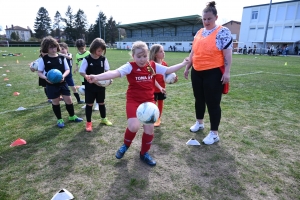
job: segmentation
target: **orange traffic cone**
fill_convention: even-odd
[[[13,95],[15,96],[19,96],[20,93],[18,92],[14,92]]]
[[[26,143],[26,141],[24,139],[18,138],[17,140],[13,142],[10,146],[11,147],[23,145],[27,144]]]

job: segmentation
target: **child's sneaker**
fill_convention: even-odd
[[[149,152],[147,152],[143,155],[140,154],[140,159],[146,163],[147,164],[151,166],[155,166],[156,165],[156,161],[147,153]]]
[[[79,122],[83,121],[83,119],[78,117],[75,115],[71,117],[70,115],[69,118],[70,121]]]
[[[86,103],[82,100],[78,101],[78,104],[82,104]],[[85,108],[85,107],[84,106],[84,108]]]
[[[92,122],[87,122],[86,125],[86,130],[87,132],[91,132],[92,130]]]
[[[65,126],[64,123],[63,119],[59,119],[58,121],[57,119],[57,125],[59,128],[63,128]]]
[[[154,123],[154,127],[156,127],[160,126],[161,122],[161,119],[159,117],[158,120]]]
[[[102,118],[100,123],[103,124],[108,125],[106,126],[110,126],[113,124],[106,118]]]
[[[207,145],[210,145],[214,143],[219,141],[219,136],[211,131],[210,131],[208,135],[203,139],[203,143]]]
[[[197,120],[196,123],[192,126],[190,128],[190,132],[196,132],[200,130],[203,130],[204,128],[204,124],[202,123],[201,125]]]
[[[126,151],[127,151],[129,147],[124,144],[117,150],[119,151],[117,151],[115,156],[117,159],[121,159],[124,155]]]
[[[94,106],[94,110],[98,111],[99,109],[99,104],[97,102]]]

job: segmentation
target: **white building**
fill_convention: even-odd
[[[268,27],[267,28],[266,46],[277,45],[281,46],[288,45],[294,48],[297,44],[300,48],[299,41],[300,43],[300,0],[290,0],[292,1],[287,1],[272,3],[271,8]],[[253,47],[255,44],[258,48],[262,48],[264,39],[267,22],[268,14],[269,4],[263,4],[261,5],[257,5],[244,7],[243,12],[240,31],[239,46]]]
[[[11,34],[14,32],[19,35],[20,41],[29,41],[29,40],[31,37],[31,35],[29,27],[26,28],[28,29],[18,26],[13,26],[13,25],[9,28],[6,26],[5,32],[6,30],[6,37],[7,39],[11,39]]]

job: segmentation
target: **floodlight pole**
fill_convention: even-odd
[[[99,33],[101,39],[101,27],[100,20],[101,22],[100,10],[99,12],[99,16],[98,14],[99,22]],[[99,5],[95,5],[98,7],[99,7]]]
[[[264,52],[266,48],[266,40],[268,28],[270,15],[271,10],[272,0],[270,0],[269,8],[268,11],[268,15],[266,25],[264,37],[263,46]]]

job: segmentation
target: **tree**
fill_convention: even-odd
[[[43,7],[41,7],[38,12],[34,23],[34,29],[36,38],[42,39],[42,38],[47,36],[50,33],[51,29],[51,20],[49,16],[48,11]]]
[[[19,37],[18,33],[14,32],[12,32],[10,36],[11,39],[17,41],[19,41]]]
[[[53,31],[52,32],[54,33],[52,33],[54,37],[58,37],[60,40],[61,35],[61,31],[62,25],[61,26],[62,18],[60,12],[57,11],[54,17],[53,27]]]
[[[83,10],[79,9],[75,15],[75,20],[74,27],[76,30],[75,35],[77,40],[78,39],[85,39],[86,32],[87,26],[87,20],[86,15],[85,15]]]
[[[99,38],[100,37],[99,26],[99,14],[100,16],[100,20],[101,18],[100,22],[101,30],[101,37],[104,38],[104,29],[105,31],[104,26],[105,25],[104,22],[106,21],[106,17],[104,13],[100,11],[97,18],[95,22],[95,24],[93,24],[89,27],[88,32],[88,38],[87,42],[90,43],[96,38]]]
[[[118,33],[118,28],[116,27],[116,23],[112,16],[111,16],[105,26],[105,32],[106,43],[114,44],[115,42],[118,37],[119,31]]]
[[[62,20],[65,24],[66,25],[64,31],[68,41],[69,40],[75,41],[76,38],[75,33],[76,30],[74,28],[74,15],[71,13],[73,12],[70,6],[69,5],[66,14],[65,12],[66,18],[62,18]]]

